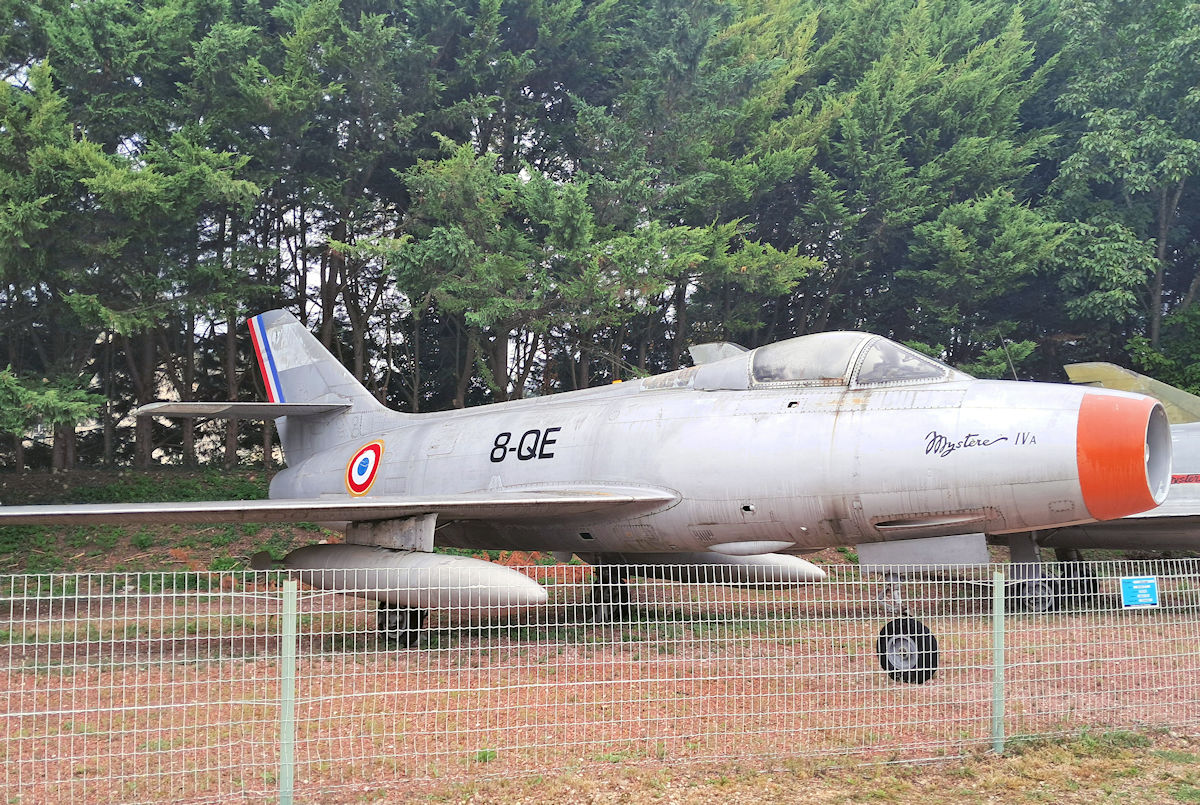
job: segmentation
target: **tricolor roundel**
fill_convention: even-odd
[[[361,496],[366,494],[374,482],[381,463],[384,449],[384,443],[381,439],[364,445],[352,456],[347,465],[345,479],[347,489],[352,496]]]

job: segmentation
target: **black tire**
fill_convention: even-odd
[[[904,617],[895,619],[887,623],[880,632],[877,642],[877,652],[881,666],[893,680],[913,684],[923,684],[935,675],[939,664],[938,646],[936,638],[923,623],[913,618]]]
[[[377,617],[377,631],[381,639],[407,648],[415,645],[428,614],[425,610],[402,607],[380,600]]]
[[[1099,582],[1094,572],[1090,570],[1080,561],[1060,561],[1061,575],[1059,593],[1059,605],[1061,609],[1068,609],[1076,607],[1086,607],[1099,600]]]
[[[1043,614],[1053,612],[1059,609],[1060,588],[1058,580],[1052,578],[1042,577],[1019,582],[1012,587],[1009,597],[1010,606],[1015,611],[1023,611],[1038,614]]]

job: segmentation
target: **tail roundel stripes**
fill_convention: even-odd
[[[251,317],[248,322],[254,349],[269,401],[273,403],[281,403],[286,402],[282,389],[273,353],[267,337],[262,315]]]

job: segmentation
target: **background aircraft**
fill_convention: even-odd
[[[1167,499],[1157,508],[1116,520],[1052,529],[1038,536],[1038,544],[1059,549],[1081,549],[1200,550],[1200,397],[1111,363],[1071,364],[1064,367],[1073,383],[1143,393],[1156,397],[1163,405],[1169,421],[1173,448],[1173,470]]]
[[[1063,385],[978,380],[879,336],[855,332],[821,332],[746,351],[732,345],[710,345],[697,351],[697,366],[610,386],[447,412],[412,415],[386,410],[291,314],[273,310],[249,321],[269,403],[159,403],[141,408],[140,414],[275,418],[289,466],[271,480],[270,500],[0,508],[0,523],[310,521],[342,524],[347,543],[301,547],[284,562],[309,583],[379,599],[381,631],[408,637],[428,608],[533,606],[547,600],[543,588],[516,571],[465,557],[435,554],[434,546],[551,551],[600,564],[600,602],[628,600],[623,577],[603,567],[638,562],[650,574],[737,584],[778,585],[819,581],[825,573],[798,555],[831,546],[924,539],[973,531],[1002,535],[1119,517],[1152,508],[1166,497],[1171,475],[1171,446],[1164,406],[1144,395]],[[881,665],[900,680],[924,682],[936,666],[936,641],[918,621],[905,617],[886,625],[879,642]]]

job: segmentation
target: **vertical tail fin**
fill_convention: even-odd
[[[256,355],[270,402],[321,403],[350,403],[355,412],[372,412],[382,410],[383,406],[370,393],[294,316],[284,310],[274,310],[252,317],[248,323]]]
[[[350,404],[349,410],[325,416],[341,417],[359,414],[397,414],[389,411],[291,314],[282,310],[274,310],[252,317],[248,322],[254,349],[270,403],[329,403]],[[288,463],[294,466],[313,453],[328,446],[335,436],[326,417],[289,416],[275,420]]]

